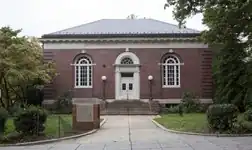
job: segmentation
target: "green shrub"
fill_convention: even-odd
[[[209,103],[207,104],[208,103],[204,104],[202,103],[199,105],[199,109],[196,111],[199,113],[206,113],[206,111],[207,111],[210,104]]]
[[[240,134],[251,133],[252,131],[252,122],[250,121],[246,121],[244,115],[245,114],[239,116],[237,121],[234,125],[233,130],[232,128],[232,133]]]
[[[11,116],[15,116],[20,113],[23,109],[21,106],[23,104],[18,103],[14,103],[9,109],[9,115]]]
[[[45,110],[39,107],[36,107],[31,105],[25,108],[15,117],[14,122],[15,128],[17,132],[21,132],[25,134],[37,134],[44,131],[45,128],[44,125],[46,121],[48,113],[47,115],[47,112]]]
[[[59,96],[59,97],[56,102],[56,106],[57,108],[56,113],[65,114],[73,113],[72,112],[72,91],[68,90],[70,91],[64,92],[62,96]]]
[[[5,125],[8,118],[8,111],[6,109],[2,108],[0,108],[0,134],[3,133],[4,133],[5,129]]]
[[[247,121],[252,121],[252,109],[248,109],[244,114],[244,119]]]
[[[187,113],[199,112],[200,108],[200,102],[199,100],[193,92],[184,92],[182,96],[181,104],[182,102],[184,112]]]
[[[238,113],[238,109],[235,105],[231,104],[215,104],[209,106],[207,112],[207,116],[208,124],[210,128],[211,129],[215,131],[226,131],[232,129],[233,125],[237,120]]]
[[[166,114],[173,113],[179,113],[179,106],[178,105],[176,106],[171,106],[167,108],[164,108],[162,112]]]

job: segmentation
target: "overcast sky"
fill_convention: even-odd
[[[5,26],[9,26],[15,29],[23,29],[22,35],[36,36],[40,36],[44,34],[49,33],[74,26],[94,21],[100,19],[125,19],[128,15],[133,14],[137,15],[140,18],[147,17],[175,24],[177,23],[172,16],[172,9],[168,9],[164,10],[164,4],[167,0],[1,0],[0,15],[0,27]],[[188,20],[187,27],[199,30],[203,30],[205,28],[202,24],[202,16],[198,15]]]

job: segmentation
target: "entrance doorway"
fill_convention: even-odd
[[[121,73],[121,84],[120,95],[121,99],[134,99],[135,88],[134,87],[134,80],[133,75],[135,74],[131,73]]]
[[[140,66],[138,57],[133,53],[129,52],[124,52],[117,57],[115,64],[115,99],[118,100],[135,100],[140,99],[140,85],[139,66]]]

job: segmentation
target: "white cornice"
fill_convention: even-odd
[[[170,49],[175,48],[208,48],[208,45],[206,44],[201,43],[197,42],[168,42],[164,43],[44,43],[43,49],[53,49],[58,50],[56,49],[62,50],[66,50],[81,49],[79,50],[88,49],[128,49],[130,52],[130,49],[149,49],[168,48]]]

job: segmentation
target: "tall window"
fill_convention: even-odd
[[[80,88],[91,88],[92,86],[92,62],[89,58],[85,57],[79,57],[81,58],[77,59],[75,66],[75,87]]]
[[[163,87],[180,87],[180,62],[178,58],[176,56],[172,55],[168,55],[163,61],[163,65],[162,63],[163,69]]]

